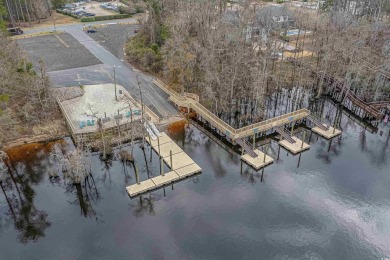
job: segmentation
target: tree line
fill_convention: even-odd
[[[51,16],[51,14],[53,3],[49,0],[0,0],[0,19],[5,25],[14,27],[28,24],[31,25],[32,22],[36,21],[40,21],[41,19],[45,19]]]
[[[321,92],[321,79],[313,74],[313,70],[324,72],[338,79],[345,81],[349,88],[368,100],[383,100],[389,92],[390,59],[389,20],[390,8],[387,0],[360,1],[344,0],[325,1],[317,10],[281,7],[276,13],[272,8],[260,2],[242,1],[239,7],[234,7],[224,0],[212,1],[146,0],[149,16],[138,35],[130,40],[126,47],[130,61],[136,63],[144,69],[160,75],[170,86],[181,92],[187,91],[200,94],[203,104],[220,116],[227,114],[231,115],[242,109],[242,103],[249,110],[252,122],[264,119],[265,99],[268,95],[283,88],[301,87],[313,92]],[[286,37],[285,33],[291,29],[299,29],[296,37]],[[275,22],[280,17],[291,17],[286,23]],[[295,48],[295,52],[288,54],[284,49],[288,46]]]

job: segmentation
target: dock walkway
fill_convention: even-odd
[[[185,153],[170,137],[163,132],[156,140],[148,139],[147,140],[151,147],[159,156],[170,168],[171,171],[166,173],[162,172],[161,174],[157,176],[141,182],[125,187],[130,197],[133,197],[146,192],[153,190],[180,180],[196,174],[201,172],[202,169]]]
[[[299,120],[306,118],[310,115],[310,111],[307,109],[302,109],[289,113],[253,124],[237,129],[234,128],[225,122],[202,105],[199,103],[197,95],[190,93],[184,93],[184,96],[167,89],[162,82],[155,80],[155,84],[157,85],[165,91],[170,95],[169,99],[179,107],[183,107],[194,110],[195,112],[210,123],[210,124],[232,140],[235,141],[238,139],[246,138],[258,133],[264,132],[275,127],[284,125]]]
[[[347,90],[344,80],[337,79],[327,74],[322,71],[318,71],[315,69],[302,63],[298,63],[298,65],[303,66],[314,74],[316,74],[318,78],[323,78],[324,82],[335,87],[337,91],[342,92],[346,91],[346,97],[351,101],[353,105],[361,109],[364,113],[373,117],[377,119],[377,120],[381,120],[385,115],[379,110],[384,108],[389,109],[390,105],[390,101],[372,102],[368,103],[363,100],[350,90]]]
[[[292,135],[284,126],[291,123],[304,119],[310,120],[316,127],[317,133],[329,139],[341,133],[341,131],[332,128],[322,123],[320,119],[311,114],[309,110],[305,108],[276,117],[256,123],[237,129],[232,127],[199,103],[199,98],[196,94],[190,93],[184,93],[180,94],[166,87],[164,83],[158,80],[153,82],[169,95],[169,99],[179,107],[186,108],[188,112],[195,111],[201,120],[205,120],[210,124],[211,128],[215,128],[220,135],[224,136],[234,144],[239,144],[242,148],[242,154],[241,159],[245,161],[257,170],[273,162],[272,158],[261,152],[255,148],[255,142],[252,147],[246,143],[246,138],[251,136],[253,141],[258,134],[264,133],[272,129],[278,132],[282,137],[279,144],[292,153],[295,154],[303,151],[309,149],[310,145]],[[246,153],[244,156],[244,150]]]

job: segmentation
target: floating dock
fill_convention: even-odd
[[[296,154],[310,148],[310,145],[306,143],[294,136],[291,138],[295,140],[295,143],[292,143],[285,139],[281,141],[279,141],[279,144],[287,150],[291,152],[292,154]]]
[[[330,139],[341,134],[341,131],[332,127],[329,126],[329,129],[326,131],[323,130],[318,127],[315,127],[311,129],[312,131],[321,136],[322,136],[327,139]]]
[[[258,155],[258,156],[254,158],[251,155],[247,154],[243,154],[245,155],[241,156],[241,160],[245,161],[248,164],[257,170],[266,166],[272,163],[273,163],[274,159],[273,158],[269,156],[264,154],[264,153],[257,149],[253,151]]]
[[[168,136],[163,132],[160,137],[156,140],[147,139],[147,141],[151,146],[156,153],[163,158],[164,162],[171,168],[171,171],[166,173],[163,175],[159,175],[150,179],[125,187],[130,197],[133,197],[146,192],[153,190],[180,180],[196,174],[201,172],[201,168]]]

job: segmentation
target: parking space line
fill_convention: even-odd
[[[55,36],[65,47],[69,48],[70,46],[65,43],[58,35],[55,35]]]

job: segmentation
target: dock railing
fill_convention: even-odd
[[[185,93],[185,96],[180,95],[176,92],[168,89],[164,84],[164,83],[158,80],[155,80],[155,84],[168,94],[170,95],[169,99],[174,103],[179,106],[190,108],[194,110],[201,116],[209,122],[211,123],[211,125],[219,130],[224,134],[233,140],[240,138],[243,138],[254,135],[252,134],[263,132],[280,125],[287,124],[294,121],[302,119],[310,115],[310,111],[307,109],[302,109],[270,119],[237,129],[234,128],[210,111],[198,102],[199,98],[198,95],[191,93]]]
[[[307,109],[301,109],[296,111],[276,117],[259,122],[251,125],[240,128],[236,130],[236,138],[241,138],[247,136],[253,135],[255,130],[259,132],[259,133],[270,129],[277,126],[289,123],[293,121],[299,120],[306,117],[306,116],[310,115],[310,111]]]

